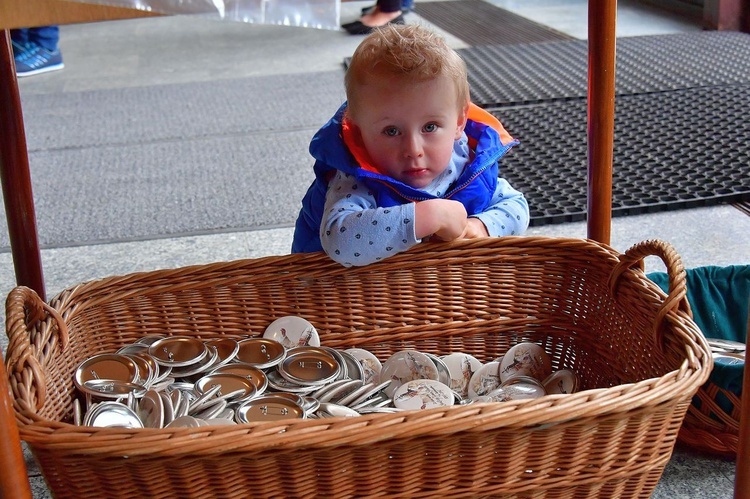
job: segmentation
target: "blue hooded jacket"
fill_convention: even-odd
[[[362,168],[346,145],[342,136],[342,123],[346,107],[345,102],[335,114],[313,137],[309,150],[315,160],[314,171],[316,177],[302,200],[302,206],[296,222],[291,253],[322,251],[319,233],[322,220],[329,178],[338,170],[353,176],[366,185],[374,193],[378,207],[385,207],[438,198],[433,195],[376,172]],[[469,216],[480,213],[486,210],[496,189],[499,172],[498,160],[513,146],[518,144],[492,115],[472,104],[464,130],[473,148],[474,156],[454,185],[441,198],[460,201],[464,205]]]

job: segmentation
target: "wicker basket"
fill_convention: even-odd
[[[735,459],[739,444],[739,434],[741,399],[735,394],[718,386],[708,380],[697,392],[693,404],[690,406],[678,435],[679,441],[697,450]],[[733,407],[729,412],[717,402],[721,396]]]
[[[690,399],[706,380],[712,364],[707,346],[691,317],[685,297],[684,270],[673,248],[662,242],[641,242],[622,255],[606,246],[585,240],[516,237],[423,245],[375,265],[347,270],[320,254],[273,257],[135,274],[82,284],[61,293],[46,306],[29,288],[15,288],[7,299],[7,326],[10,342],[6,362],[22,439],[28,443],[56,497],[217,497],[386,496],[647,497],[668,463]],[[73,371],[84,358],[113,350],[151,333],[190,335],[202,338],[259,336],[273,319],[287,315],[303,316],[319,329],[322,344],[336,348],[360,346],[383,358],[406,347],[439,354],[464,350],[487,362],[519,341],[537,341],[554,359],[553,368],[573,368],[583,380],[583,390],[573,395],[550,395],[538,399],[341,418],[272,422],[236,426],[139,430],[72,426]],[[642,258],[657,254],[667,265],[671,282],[669,298],[642,274]]]
[[[694,449],[735,459],[739,445],[742,382],[744,363],[731,366],[716,367],[707,381],[697,392],[686,414],[685,419],[678,435],[678,439]],[[727,339],[744,343],[750,333],[747,319],[750,294],[750,265],[735,265],[726,267],[700,267],[687,270],[687,297],[694,314],[694,320],[706,337]],[[666,274],[660,273],[648,276],[663,288],[666,288]]]

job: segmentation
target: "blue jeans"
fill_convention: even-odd
[[[381,12],[395,12],[399,10],[412,10],[414,5],[414,0],[377,0],[377,5]]]
[[[14,42],[24,45],[31,43],[36,44],[50,51],[57,50],[59,39],[59,26],[45,26],[43,27],[15,29],[11,30],[11,37]]]

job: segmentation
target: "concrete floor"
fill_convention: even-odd
[[[24,79],[18,83],[23,96],[126,87],[133,87],[341,69],[343,58],[351,55],[361,38],[338,31],[269,26],[213,21],[186,16],[64,26],[61,45],[67,67],[62,71]],[[269,230],[135,241],[114,241],[103,244],[45,249],[42,254],[48,297],[78,282],[113,275],[252,257],[285,254],[290,250],[292,227],[280,227]],[[620,252],[645,239],[662,239],[674,245],[686,266],[747,264],[750,259],[750,217],[730,205],[613,219],[612,246]],[[662,498],[732,498],[735,462],[697,454],[678,446],[653,497]],[[497,5],[578,38],[586,38],[586,0],[492,0]],[[631,1],[619,1],[618,36],[671,33],[701,30],[697,24]],[[532,228],[527,234],[567,237],[586,237],[585,222]],[[0,253],[0,293],[6,296],[14,284],[12,260],[8,252]],[[38,472],[31,462],[30,475],[36,499],[50,497]],[[353,20],[365,2],[342,3],[341,22]],[[459,39],[443,33],[455,49],[465,46]],[[647,270],[661,270],[661,262],[648,260]],[[416,14],[408,14],[407,22],[422,22]]]

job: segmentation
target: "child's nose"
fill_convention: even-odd
[[[404,149],[405,151],[405,157],[413,157],[415,158],[422,157],[424,153],[423,148],[422,139],[419,134],[409,134],[405,139]]]

